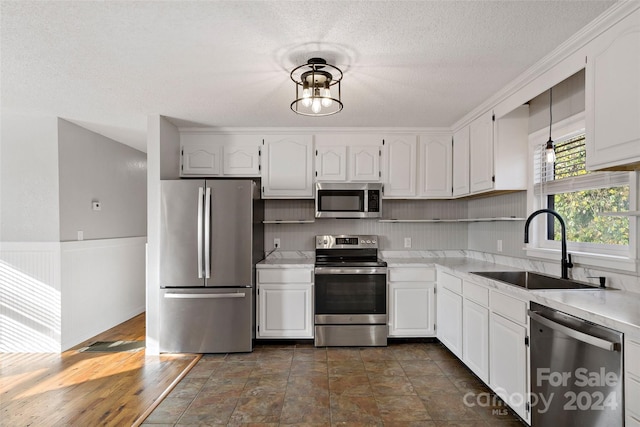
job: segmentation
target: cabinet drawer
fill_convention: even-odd
[[[637,406],[640,401],[640,381],[627,375],[625,383],[625,391],[626,411],[635,417],[640,418],[640,410]]]
[[[260,269],[257,271],[258,275],[257,283],[311,283],[313,274],[312,270],[306,269]]]
[[[498,292],[492,291],[491,294],[491,307],[492,311],[511,319],[522,324],[526,324],[526,320],[527,316],[526,311],[527,307],[527,303],[525,302]]]
[[[462,279],[444,272],[439,275],[438,280],[438,284],[443,287],[450,290],[455,293],[462,294]]]
[[[484,306],[489,306],[489,291],[488,289],[474,283],[465,281],[463,283],[463,294],[465,298],[469,299],[478,303]]]
[[[436,274],[435,269],[431,268],[410,267],[394,268],[389,269],[389,281],[394,282],[432,282],[436,280]]]
[[[629,339],[626,340],[625,347],[625,359],[624,357],[627,372],[634,375],[640,379],[640,343]]]

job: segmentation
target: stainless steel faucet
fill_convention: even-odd
[[[529,226],[532,219],[538,215],[544,213],[550,214],[556,217],[560,223],[561,227],[561,277],[564,279],[568,279],[568,269],[573,267],[570,254],[567,254],[566,231],[565,223],[563,219],[556,211],[549,209],[541,209],[532,213],[527,219],[525,223],[524,236],[524,244],[529,243]]]

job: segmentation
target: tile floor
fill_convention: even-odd
[[[276,426],[280,425],[325,426],[523,426],[518,418],[499,401],[490,406],[478,403],[487,401],[489,390],[459,361],[438,342],[430,343],[392,343],[387,347],[349,348],[315,348],[311,345],[258,345],[251,354],[205,355],[189,373],[144,422],[144,426],[199,426],[248,425]]]

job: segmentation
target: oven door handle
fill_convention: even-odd
[[[315,275],[347,275],[345,274],[353,275],[376,274],[382,275],[386,275],[387,271],[387,267],[315,267],[314,271]]]
[[[620,347],[619,343],[609,341],[577,330],[558,323],[541,315],[541,314],[535,311],[528,310],[528,314],[531,319],[551,329],[555,330],[575,339],[600,348],[609,351],[620,351]]]

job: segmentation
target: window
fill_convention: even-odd
[[[556,159],[555,163],[546,163],[545,144],[539,144],[540,138],[534,138],[538,141],[533,148],[534,174],[533,179],[534,209],[548,208],[556,211],[565,219],[568,245],[569,250],[576,252],[624,256],[629,257],[633,237],[630,231],[629,216],[614,216],[610,213],[622,213],[630,210],[633,180],[630,172],[591,172],[586,170],[585,165],[586,154],[584,128],[556,140],[555,145]],[[547,215],[545,224],[537,228],[537,246],[541,248],[559,248],[561,237],[560,225],[551,215]]]

